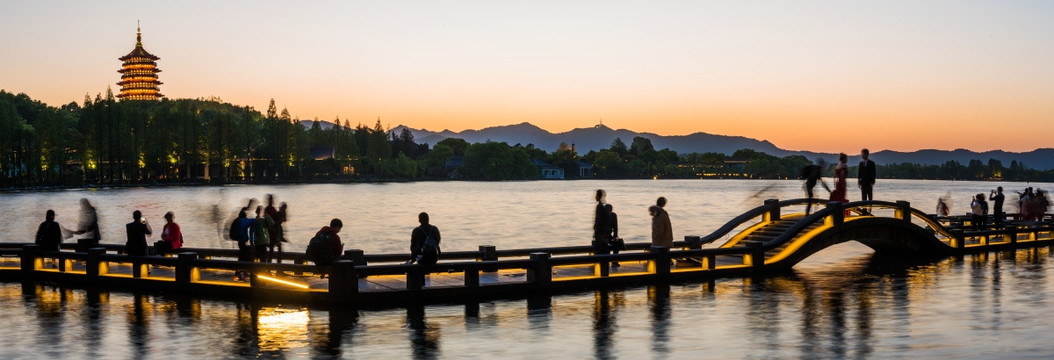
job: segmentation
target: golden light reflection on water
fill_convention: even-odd
[[[275,307],[264,307],[259,310],[257,323],[258,329],[257,335],[260,351],[273,351],[303,347],[309,345],[309,311],[305,308],[294,309]]]

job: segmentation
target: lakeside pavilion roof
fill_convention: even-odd
[[[116,83],[122,87],[117,97],[124,100],[157,100],[165,96],[160,93],[158,85],[162,84],[158,79],[157,73],[162,71],[156,67],[156,62],[160,58],[146,51],[142,45],[141,36],[141,30],[137,25],[137,40],[134,49],[126,55],[119,58],[123,63],[122,68],[117,72],[121,74],[121,81]]]

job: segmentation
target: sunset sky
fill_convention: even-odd
[[[300,119],[347,120],[372,126],[379,117],[384,125],[455,131],[528,122],[555,133],[595,125],[601,119],[609,127],[674,136],[699,132],[767,139],[783,149],[822,151],[953,149],[1027,151],[1054,145],[1054,1],[558,1],[371,1],[309,2],[229,1],[129,2],[5,1],[0,6],[0,89],[30,96],[56,106],[118,88],[119,58],[134,48],[136,21],[141,21],[144,48],[159,57],[161,92],[170,98],[221,97],[224,101],[264,111],[270,98]]]

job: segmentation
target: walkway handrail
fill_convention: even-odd
[[[733,230],[747,222],[765,214],[765,213],[773,210],[773,204],[767,203],[752,209],[734,218],[710,234],[700,238],[703,243],[707,243],[715,241],[725,236]],[[795,205],[801,205],[810,203],[822,205],[826,201],[816,198],[801,198],[779,201],[775,207],[780,208]]]

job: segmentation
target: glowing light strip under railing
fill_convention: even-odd
[[[268,276],[262,275],[257,275],[257,278],[266,280],[282,284],[287,285],[304,289],[308,289],[309,285],[297,283],[285,280],[274,278]]]

